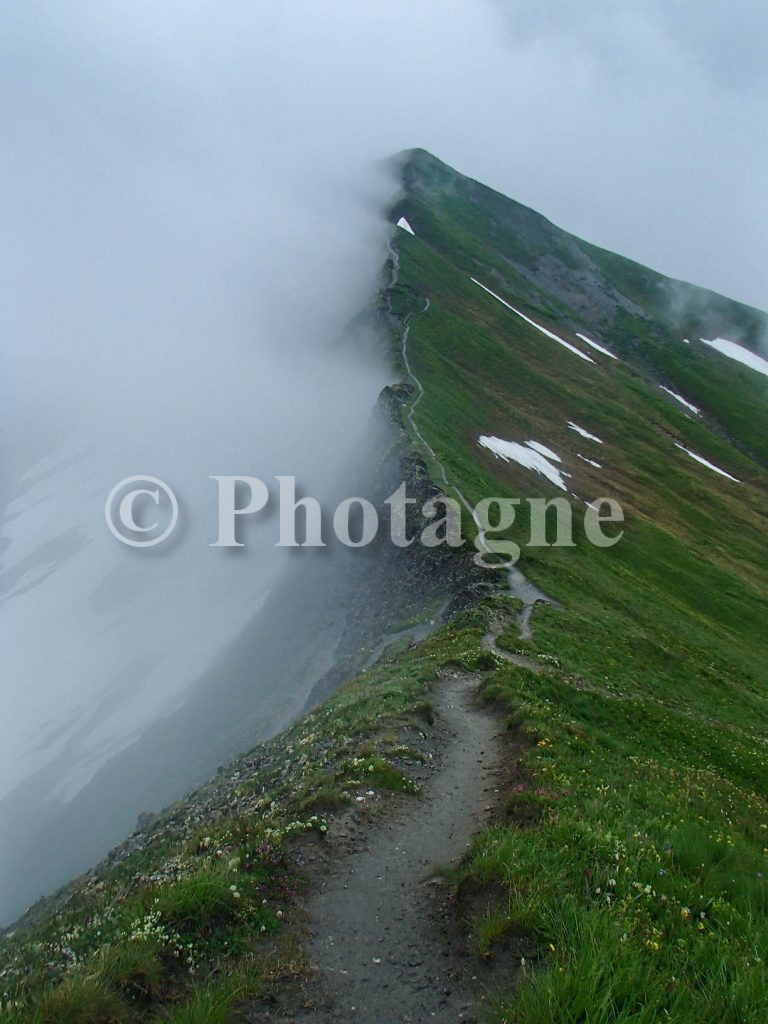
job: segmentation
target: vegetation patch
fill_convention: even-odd
[[[472,671],[481,659],[482,612],[469,613],[421,643],[419,647],[370,668],[276,740],[242,756],[193,795],[156,818],[145,833],[118,849],[103,865],[74,884],[66,901],[47,915],[38,910],[35,922],[22,922],[0,945],[0,1019],[9,1024],[130,1024],[144,1020],[167,1023],[237,1021],[246,1002],[269,991],[275,978],[299,969],[294,952],[281,954],[298,881],[287,844],[311,832],[322,838],[333,825],[332,811],[371,791],[418,792],[408,768],[419,764],[423,756],[395,737],[425,727],[431,713],[430,691],[447,662]]]

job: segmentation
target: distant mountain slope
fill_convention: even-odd
[[[398,278],[391,301],[402,317],[409,313],[408,363],[423,392],[416,411],[418,428],[448,477],[473,503],[486,495],[568,497],[576,514],[599,495],[619,499],[626,513],[625,536],[614,548],[596,549],[575,529],[573,547],[524,547],[518,567],[561,606],[537,608],[528,641],[509,629],[506,644],[545,666],[543,674],[501,665],[487,692],[508,703],[537,746],[526,760],[532,782],[515,804],[537,827],[490,829],[475,845],[466,874],[474,886],[500,886],[504,894],[478,927],[478,936],[533,933],[542,944],[543,959],[517,992],[500,998],[497,1018],[527,1024],[670,1020],[684,1024],[713,1020],[756,1024],[768,1017],[768,974],[761,958],[768,943],[768,404],[768,378],[697,340],[722,337],[755,352],[766,337],[766,314],[667,277],[562,232],[538,214],[460,175],[422,150],[403,155],[403,191],[392,209],[392,221],[404,217],[412,231],[397,230]],[[525,503],[505,536],[524,543],[528,525]],[[536,472],[529,441],[550,467]]]
[[[680,390],[745,451],[768,467],[768,409],[766,379],[701,344],[697,339],[723,337],[756,351],[762,342],[768,354],[768,320],[763,312],[698,287],[670,279],[628,259],[593,246],[560,229],[538,213],[458,173],[421,149],[406,154],[402,175],[405,193],[397,213],[405,215],[421,240],[448,261],[494,286],[494,281],[515,294],[528,310],[573,331],[595,331],[616,353],[663,383]]]
[[[518,495],[558,493],[543,477],[499,459],[477,444],[481,435],[524,441],[530,437],[560,453],[570,477],[567,489],[586,501],[603,494],[620,499],[629,517],[628,532],[659,531],[697,553],[714,570],[734,573],[738,597],[730,613],[735,622],[743,617],[743,586],[766,592],[765,539],[766,473],[762,457],[768,438],[757,426],[768,416],[768,379],[696,342],[685,343],[666,321],[632,304],[612,278],[568,254],[584,245],[550,225],[544,218],[451,171],[421,150],[408,158],[403,173],[405,192],[394,213],[406,216],[415,234],[399,231],[400,274],[394,301],[401,311],[419,311],[429,298],[429,312],[413,316],[410,334],[411,356],[427,392],[419,406],[419,420],[437,454],[476,498],[492,493],[493,480],[507,482]],[[549,243],[573,266],[571,283],[589,273],[590,313],[578,312],[564,303],[565,284],[545,290],[536,252]],[[753,334],[765,323],[765,315],[717,296],[718,312],[707,333],[734,333],[722,319],[732,306],[734,323],[750,321]],[[712,412],[699,388],[686,386],[689,364],[697,380],[718,395],[718,408]],[[719,616],[727,613],[729,588],[718,587]],[[738,485],[688,455],[689,451],[739,481]],[[520,315],[559,336],[571,349],[553,341]],[[532,551],[527,559],[541,565],[557,555]],[[601,439],[599,445],[569,427],[569,421]],[[636,333],[618,327],[629,314],[638,325]],[[662,376],[652,366],[663,356],[670,370]],[[613,358],[578,337],[582,335],[619,358]],[[439,185],[428,203],[434,170]],[[737,410],[725,425],[722,410]],[[618,266],[634,266],[618,257],[610,257]],[[622,544],[607,559],[621,558]]]

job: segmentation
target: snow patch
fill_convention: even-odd
[[[540,325],[528,317],[475,278],[471,277],[470,280],[480,287],[530,325],[546,336],[555,341],[587,362],[594,364],[594,360],[589,356],[557,335],[546,328]]]
[[[598,443],[602,444],[603,442],[600,438],[590,433],[583,428],[571,421],[568,421],[568,427],[576,432],[585,438],[592,440]]]
[[[755,353],[734,342],[719,338],[709,340],[701,338],[702,342],[723,354],[751,368],[764,375],[768,376],[768,361]]]
[[[578,453],[577,452],[577,457],[581,459],[585,462],[596,468],[600,469],[602,468],[601,464]]]
[[[690,340],[686,338],[684,338],[683,341],[683,343],[690,345]]]
[[[528,440],[526,445],[551,460],[558,462],[562,461],[559,456],[548,448],[538,442],[532,440]]]
[[[735,482],[742,482],[730,474],[706,460],[706,459],[694,452],[675,442],[675,446],[688,454],[693,459],[717,473]]]
[[[583,334],[577,332],[576,336],[594,349],[608,356],[613,359],[617,360],[618,358],[611,352],[598,343]]]
[[[415,233],[408,222],[405,217],[400,217],[397,223],[397,227],[404,229],[407,232],[412,235],[415,235]]]
[[[675,399],[680,403],[698,415],[700,412],[699,408],[689,402],[681,396],[670,389],[662,385],[659,385],[660,388]]]
[[[552,483],[564,491],[568,491],[560,471],[546,457],[539,452],[525,445],[491,436],[480,436],[478,440],[479,445],[486,448],[505,461],[513,461],[544,476]]]

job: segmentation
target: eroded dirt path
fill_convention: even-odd
[[[470,949],[447,886],[435,880],[441,868],[458,865],[473,835],[487,823],[510,769],[511,748],[503,749],[500,717],[478,699],[479,676],[455,673],[434,690],[437,715],[435,769],[422,782],[421,799],[401,801],[385,818],[358,833],[356,846],[339,853],[337,862],[324,872],[309,870],[317,884],[304,909],[308,936],[304,947],[309,964],[308,978],[291,1006],[250,1019],[256,1024],[269,1020],[286,1024],[428,1024],[476,1024],[483,979],[479,958]],[[482,522],[419,429],[415,414],[425,390],[410,362],[409,339],[412,318],[429,313],[430,303],[426,298],[423,309],[410,312],[402,322],[401,355],[413,396],[405,415],[413,434],[436,466],[447,491],[453,490],[476,523],[480,550],[489,551]],[[532,611],[538,602],[553,603],[513,565],[508,570],[508,591],[523,604],[518,620],[521,639],[530,636]],[[499,649],[496,640],[502,628],[502,620],[494,621],[482,643],[485,649],[512,663],[539,671],[541,667],[529,657]],[[397,280],[399,262],[396,249],[390,244],[392,263],[391,288]]]
[[[305,909],[311,934],[306,950],[311,969],[308,996],[314,1007],[295,1012],[289,1020],[368,1024],[476,1021],[478,979],[473,977],[475,958],[469,954],[444,886],[433,879],[438,868],[458,863],[473,833],[484,825],[499,787],[501,744],[499,717],[478,701],[478,677],[457,675],[442,682],[435,696],[443,745],[439,768],[425,784],[419,801],[407,801],[395,814],[370,828],[362,848],[343,859],[325,878]]]
[[[488,631],[482,639],[481,644],[482,648],[519,667],[528,669],[538,674],[542,672],[542,664],[534,659],[522,653],[509,651],[499,646],[497,640],[505,625],[505,618],[497,615],[492,619]],[[521,640],[530,634],[530,618],[535,602],[524,606],[518,618]]]

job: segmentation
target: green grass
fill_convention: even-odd
[[[245,986],[238,985],[238,978],[227,981],[202,985],[185,1001],[171,1008],[156,1018],[155,1024],[232,1024],[236,1019],[236,1011],[248,994]]]
[[[670,309],[666,278],[565,235],[524,208],[461,178],[423,153],[406,170],[408,193],[402,204],[417,236],[397,235],[401,261],[395,307],[430,310],[412,318],[408,351],[426,392],[416,411],[419,428],[471,502],[488,495],[546,497],[559,493],[542,478],[477,447],[479,434],[542,442],[562,456],[577,522],[586,498],[618,497],[626,512],[625,539],[607,551],[589,546],[576,528],[576,549],[524,549],[519,567],[562,606],[535,610],[532,639],[521,641],[510,625],[498,643],[541,661],[541,675],[500,664],[484,683],[487,698],[506,704],[533,744],[524,761],[528,780],[509,797],[510,823],[480,834],[463,869],[467,880],[504,895],[473,925],[476,945],[493,957],[494,941],[507,930],[526,930],[536,939],[541,956],[524,966],[521,985],[494,1002],[494,1019],[522,1024],[614,1024],[618,1021],[755,1024],[768,1018],[768,974],[762,957],[768,946],[768,728],[766,508],[768,504],[768,405],[764,380],[680,337],[718,334],[754,344],[765,315],[711,295],[707,322],[701,290],[680,285],[689,309],[682,318]],[[536,262],[543,251],[587,272],[584,256],[605,276],[604,289],[643,307],[597,318],[566,306],[562,293],[541,294]],[[597,356],[595,366],[573,357],[470,282],[471,275],[576,345],[575,329],[610,344],[624,361]],[[658,379],[703,407],[706,420],[690,417],[663,397]],[[673,445],[677,440],[744,481],[735,485],[699,466]],[[566,427],[571,419],[605,441],[601,446],[580,438]],[[509,536],[523,545],[528,527],[524,508]],[[577,451],[602,463],[597,471],[576,458]]]
[[[535,743],[525,761],[531,780],[511,804],[521,823],[487,830],[476,839],[464,872],[478,884],[502,883],[509,895],[494,916],[495,928],[522,927],[538,938],[542,950],[554,947],[546,965],[533,970],[517,995],[510,995],[498,1019],[520,1022],[589,1021],[598,1024],[625,1020],[699,1022],[710,1016],[727,1023],[764,1021],[768,1002],[768,979],[763,958],[768,936],[768,808],[764,795],[768,774],[764,745],[745,732],[729,731],[726,743],[718,726],[705,721],[695,682],[678,669],[679,686],[687,682],[693,706],[673,715],[649,695],[634,695],[612,687],[576,690],[567,674],[568,651],[560,649],[565,668],[539,678],[504,666],[486,680],[486,694],[513,707]],[[478,940],[483,942],[489,926],[484,919],[477,923]],[[532,804],[539,811],[533,820],[519,810]]]
[[[104,949],[102,954],[94,959],[95,975],[101,978],[107,987],[118,992],[125,998],[139,1003],[156,999],[162,992],[164,974],[163,955],[162,948],[156,943],[150,940],[138,942],[128,939],[118,942]]]
[[[107,987],[98,976],[74,974],[63,982],[59,987],[42,997],[38,1002],[33,1020],[42,1024],[120,1024],[127,1019],[127,1006],[123,999]]]
[[[409,651],[398,646],[278,739],[241,757],[166,818],[145,845],[79,882],[62,909],[5,941],[0,949],[0,1016],[13,1024],[163,1021],[167,1024],[222,1024],[240,1019],[247,1000],[269,989],[295,885],[285,846],[306,831],[325,832],[325,816],[366,790],[414,791],[407,764],[419,761],[406,740],[434,716],[430,690],[444,665],[486,672],[484,692],[530,740],[519,785],[509,796],[507,821],[478,835],[458,875],[495,897],[472,926],[475,947],[490,960],[511,955],[503,937],[527,933],[539,952],[522,967],[521,984],[489,1001],[497,1024],[761,1023],[768,1018],[768,977],[762,957],[768,946],[768,684],[765,626],[768,616],[765,510],[768,504],[768,404],[757,376],[679,337],[719,334],[753,344],[765,320],[756,311],[683,285],[684,314],[668,306],[668,282],[653,272],[566,235],[535,214],[417,152],[406,168],[402,207],[417,235],[397,234],[401,268],[390,306],[401,315],[431,306],[411,319],[409,358],[426,391],[417,409],[418,425],[451,477],[473,503],[486,496],[551,497],[556,493],[545,480],[478,447],[479,434],[543,442],[561,455],[573,496],[576,548],[525,548],[519,567],[560,605],[535,608],[532,637],[522,642],[510,624],[498,644],[539,661],[541,673],[512,667],[479,647],[489,616],[519,610],[512,600],[479,605]],[[623,360],[583,363],[470,282],[472,275],[570,341],[580,329],[613,346]],[[588,544],[579,525],[586,499],[618,497],[626,512],[625,539],[607,551]],[[573,308],[579,292],[547,285],[538,262],[546,256],[601,283],[609,300],[604,310]],[[707,419],[698,422],[662,396],[660,381],[702,406]],[[674,443],[691,447],[744,482],[735,485],[689,459]],[[525,504],[507,535],[523,544],[529,526]],[[571,419],[604,440],[600,446],[567,429]],[[462,525],[469,545],[476,531],[467,515]],[[577,452],[602,463],[599,471],[580,461]]]
[[[234,920],[238,914],[241,895],[231,872],[226,874],[208,869],[203,870],[159,889],[153,903],[154,908],[163,921],[183,934],[199,935],[208,933]]]
[[[432,635],[413,652],[407,651],[369,669],[276,740],[241,757],[188,801],[171,809],[155,840],[76,884],[68,901],[59,911],[5,939],[0,952],[0,1019],[11,1024],[60,1024],[153,1021],[171,1024],[240,1020],[247,1000],[268,989],[271,977],[288,969],[273,949],[282,942],[296,882],[284,845],[311,830],[322,836],[328,827],[323,812],[341,806],[368,789],[412,793],[417,790],[406,769],[422,760],[401,738],[416,734],[434,713],[429,694],[440,669],[448,663],[475,670],[483,659],[479,646],[483,616],[476,611]],[[213,819],[211,806],[228,809]]]

